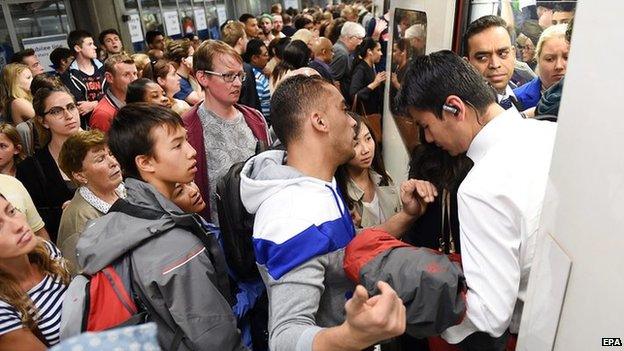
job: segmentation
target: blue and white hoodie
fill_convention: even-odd
[[[304,175],[295,169],[284,164],[286,152],[273,150],[259,154],[247,161],[241,173],[241,199],[248,212],[255,214],[253,237],[256,260],[268,292],[269,302],[269,346],[272,351],[311,350],[314,337],[324,327],[332,327],[341,324],[345,319],[344,304],[355,287],[345,275],[342,265],[345,247],[355,235],[355,230],[348,210],[337,188],[335,180],[328,182]]]

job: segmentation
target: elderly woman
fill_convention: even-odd
[[[537,69],[538,76],[528,83],[513,90],[514,94],[522,105],[524,110],[530,110],[530,115],[542,96],[542,93],[563,78],[566,72],[569,49],[569,43],[565,40],[566,25],[556,25],[548,28],[542,32],[536,47]]]
[[[63,254],[72,265],[72,270],[76,268],[75,248],[80,235],[83,231],[87,221],[100,217],[107,213],[114,202],[121,197],[125,197],[122,181],[122,175],[119,164],[110,151],[104,134],[96,130],[79,132],[67,139],[62,148],[59,157],[59,163],[62,170],[79,186],[71,201],[63,212],[60,223],[57,243]]]
[[[75,187],[68,176],[58,168],[58,160],[62,144],[72,135],[80,131],[80,116],[73,96],[65,87],[55,87],[53,88],[41,88],[35,93],[33,104],[36,115],[35,124],[40,133],[39,139],[42,146],[31,156],[17,165],[16,178],[22,182],[30,194],[37,209],[44,221],[51,239],[55,243],[63,205],[74,196]]]

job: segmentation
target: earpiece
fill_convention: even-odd
[[[442,109],[453,114],[454,115],[458,115],[459,113],[459,109],[453,105],[443,104]]]

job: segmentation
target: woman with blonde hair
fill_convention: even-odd
[[[167,43],[166,48],[165,57],[169,60],[173,62],[176,68],[176,72],[180,79],[180,91],[175,94],[174,98],[185,101],[192,106],[201,101],[204,95],[201,87],[193,75],[193,55],[195,51],[190,40],[186,39],[182,39],[180,40],[174,40]]]
[[[14,126],[24,121],[31,119],[35,115],[32,103],[32,96],[30,91],[30,87],[33,77],[32,73],[26,65],[19,63],[12,63],[5,66],[2,70],[2,103],[3,109],[2,113],[6,121]]]
[[[70,276],[59,250],[52,244],[37,237],[29,227],[24,215],[16,209],[0,194],[0,232],[0,350],[25,350],[42,351],[59,342],[59,336],[61,317],[61,308],[66,289],[70,281]]]
[[[139,79],[143,77],[143,71],[144,71],[146,67],[150,65],[151,61],[149,56],[143,53],[136,53],[131,55],[131,57],[134,62],[137,69],[137,73]]]
[[[523,109],[528,110],[528,115],[532,116],[543,92],[561,80],[566,73],[568,56],[570,46],[565,37],[567,25],[562,24],[549,27],[543,31],[537,43],[536,50],[537,67],[536,72],[538,76],[531,81],[513,90],[514,94],[522,105]]]
[[[20,135],[15,127],[6,123],[0,123],[0,174],[6,174],[14,177],[16,173],[16,165],[21,161],[25,159],[25,154]]]

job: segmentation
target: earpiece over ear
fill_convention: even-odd
[[[457,115],[459,114],[459,110],[456,106],[445,104],[443,104],[442,109],[446,111],[451,113],[456,116]]]

